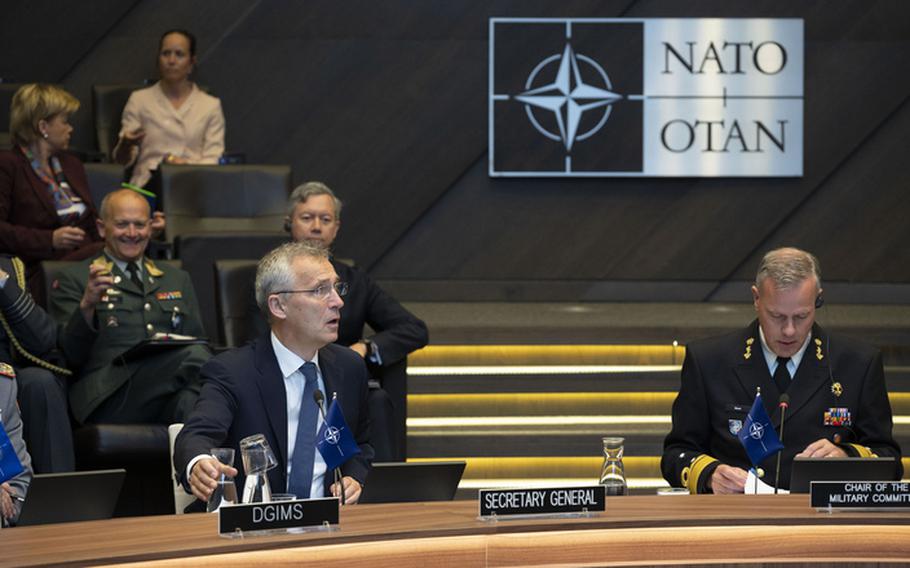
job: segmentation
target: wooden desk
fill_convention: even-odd
[[[785,563],[789,566],[838,562],[874,564],[910,562],[910,513],[819,513],[809,508],[807,495],[756,496],[635,496],[608,499],[608,512],[592,518],[523,520],[491,522],[478,521],[475,501],[382,505],[361,505],[342,508],[340,530],[287,536],[226,539],[216,535],[216,517],[208,514],[131,518],[0,530],[0,565],[18,566],[77,564],[88,565],[141,563],[154,566],[195,565],[242,566],[276,564],[303,566],[352,566],[374,568],[382,566],[548,566],[602,565],[611,562],[627,565],[684,564],[692,566],[721,563],[754,565]]]

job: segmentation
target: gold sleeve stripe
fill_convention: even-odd
[[[846,445],[850,446],[857,453],[858,457],[865,458],[878,457],[870,448],[856,444],[851,443]]]
[[[689,489],[690,494],[697,494],[699,484],[699,480],[705,468],[718,460],[706,454],[702,454],[693,459],[688,467],[684,468],[681,474],[681,483]]]

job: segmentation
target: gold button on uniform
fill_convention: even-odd
[[[150,323],[146,325],[146,329],[150,332],[154,329],[152,324]]]
[[[150,303],[145,303],[144,305],[144,309],[145,311],[149,311],[151,310],[151,306]]]

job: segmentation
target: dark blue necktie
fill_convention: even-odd
[[[309,498],[312,484],[314,464],[316,427],[318,418],[318,408],[313,396],[317,388],[317,376],[315,363],[307,362],[300,369],[305,378],[305,387],[301,402],[294,453],[291,460],[290,479],[288,485],[288,492],[293,494],[300,498]]]

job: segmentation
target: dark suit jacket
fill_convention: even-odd
[[[688,346],[683,366],[681,388],[673,407],[673,427],[665,442],[661,466],[664,477],[671,485],[686,487],[682,477],[691,477],[687,486],[706,493],[706,484],[717,465],[722,463],[749,470],[752,466],[735,432],[744,421],[755,397],[757,387],[761,387],[763,404],[777,430],[780,422],[779,392],[773,381],[763,354],[756,320],[746,329],[725,335],[694,342]],[[785,419],[780,487],[788,488],[793,458],[809,444],[821,438],[833,439],[836,433],[842,437],[841,447],[851,456],[894,456],[897,461],[895,480],[901,476],[900,449],[892,436],[892,413],[885,386],[881,354],[878,350],[861,342],[836,335],[829,335],[815,325],[807,348],[787,393],[791,399]],[[828,426],[824,425],[824,412],[830,408],[848,408],[852,416],[852,426]],[[776,454],[760,465],[767,472],[764,481],[774,484]],[[832,387],[835,382],[842,386],[842,395],[835,395]]]
[[[97,213],[91,197],[84,167],[76,157],[66,153],[58,154],[63,172],[70,186],[87,206],[86,212],[75,224],[86,232],[88,242],[75,251],[55,251],[52,246],[52,232],[61,226],[53,201],[47,190],[47,185],[37,176],[27,158],[17,149],[0,151],[0,250],[19,256],[30,270],[41,260],[56,259],[80,260],[94,253],[101,241],[96,225]],[[84,254],[79,253],[80,249],[90,247]]]
[[[268,335],[264,335],[251,344],[225,352],[206,363],[201,372],[204,382],[201,394],[175,443],[174,464],[184,486],[188,487],[185,468],[193,458],[201,454],[209,454],[212,447],[233,447],[236,453],[234,466],[238,469],[237,488],[243,488],[244,474],[239,445],[241,439],[254,434],[264,434],[280,465],[268,472],[272,492],[284,492],[287,487],[288,444],[287,403],[284,381]],[[329,400],[335,391],[345,418],[362,452],[341,466],[343,473],[364,484],[374,452],[370,444],[370,421],[367,403],[367,372],[359,356],[348,349],[331,344],[319,350],[319,364]],[[326,475],[326,489],[332,483],[331,475]]]

